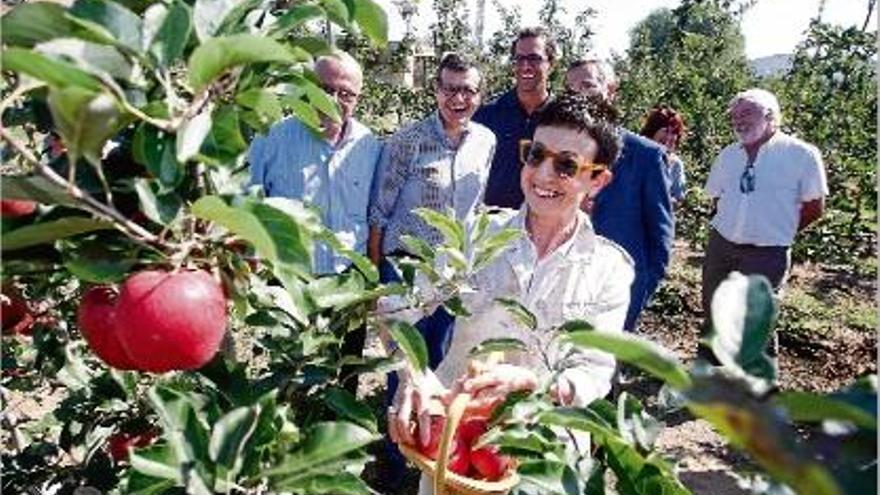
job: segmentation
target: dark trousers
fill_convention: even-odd
[[[415,326],[425,340],[428,352],[428,364],[430,369],[436,369],[448,349],[451,339],[455,320],[453,316],[441,306],[432,314],[416,322]],[[406,462],[396,445],[386,435],[386,453],[391,473],[395,476],[402,475],[405,468]],[[401,281],[392,265],[384,258],[379,266],[380,282],[387,283]],[[387,375],[386,407],[391,404],[398,386],[398,380],[397,373],[393,372]]]
[[[790,267],[790,249],[786,246],[761,246],[737,244],[729,241],[722,236],[713,228],[710,232],[702,272],[702,307],[704,314],[704,324],[701,330],[701,338],[707,337],[712,327],[711,316],[711,301],[717,288],[731,272],[737,271],[745,275],[764,275],[778,295]],[[775,336],[770,351],[771,355],[776,355],[776,340]],[[705,358],[705,348],[700,348],[701,354]]]

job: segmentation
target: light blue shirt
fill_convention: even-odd
[[[252,142],[248,154],[252,185],[261,185],[266,196],[278,196],[299,200],[320,210],[322,222],[348,246],[361,253],[365,253],[368,230],[367,215],[373,177],[381,151],[381,145],[369,129],[353,119],[346,124],[341,141],[335,147],[294,118],[288,118],[273,126],[265,137],[260,135]],[[334,253],[329,247],[320,242],[315,245],[314,262],[315,272],[320,274],[338,272],[350,264],[347,259]]]
[[[402,234],[420,238],[433,245],[441,243],[444,237],[412,212],[421,206],[443,212],[452,209],[457,219],[464,221],[482,201],[495,146],[495,135],[487,128],[474,122],[468,124],[458,145],[453,144],[446,135],[437,111],[431,116],[407,126],[390,138],[384,146],[378,174],[374,186],[374,198],[370,208],[370,225],[383,229],[382,254],[390,254],[406,248],[400,241]]]

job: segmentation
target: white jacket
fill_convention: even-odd
[[[547,257],[538,261],[535,247],[526,235],[514,242],[489,266],[475,275],[472,284],[476,291],[462,296],[463,303],[473,316],[457,319],[449,350],[435,372],[446,387],[466,371],[471,349],[485,340],[495,338],[516,338],[526,343],[530,350],[526,352],[506,353],[504,361],[532,369],[540,379],[548,379],[550,371],[545,365],[540,350],[544,349],[552,364],[568,350],[549,345],[555,327],[572,320],[584,320],[591,323],[597,331],[618,332],[622,330],[629,302],[630,286],[634,277],[634,263],[627,253],[616,244],[596,234],[587,215],[579,211],[578,224],[574,235]],[[582,407],[610,392],[615,361],[611,355],[597,350],[577,350],[563,374],[575,387],[572,405]],[[536,316],[539,329],[534,332],[518,323],[502,305],[495,301],[498,297],[517,300]],[[517,213],[511,210],[497,215],[493,222],[498,226],[525,230],[526,206]]]

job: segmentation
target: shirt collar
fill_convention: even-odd
[[[554,263],[561,267],[587,263],[591,260],[596,249],[597,237],[588,215],[579,210],[577,214],[577,223],[574,234],[554,251],[549,257],[544,259],[541,263]],[[524,204],[517,215],[509,222],[509,227],[519,229],[524,233],[511,248],[515,251],[512,256],[508,258],[512,269],[519,280],[521,286],[526,283],[534,272],[537,262],[537,255],[536,250],[526,232],[526,218],[528,206]]]
[[[456,148],[449,137],[447,136],[439,110],[436,110],[430,117],[431,124],[430,124],[438,140],[444,144],[448,148],[452,149]],[[473,122],[472,120],[468,120],[462,132],[461,138],[458,144],[459,146],[465,140],[472,130]]]

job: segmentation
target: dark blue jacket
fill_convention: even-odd
[[[622,246],[634,260],[636,276],[631,289],[631,298],[624,329],[630,331],[634,330],[637,319],[664,276],[670,257],[674,232],[674,220],[668,188],[668,172],[663,149],[654,142],[622,129],[623,145],[621,155],[612,167],[613,179],[595,198],[591,215],[596,232]]]
[[[482,106],[474,115],[473,120],[489,128],[495,135],[497,142],[484,196],[484,204],[491,206],[519,209],[524,200],[520,184],[521,163],[518,154],[519,140],[532,138],[537,124],[538,111],[528,115],[519,103],[515,89],[511,89],[492,101]]]

